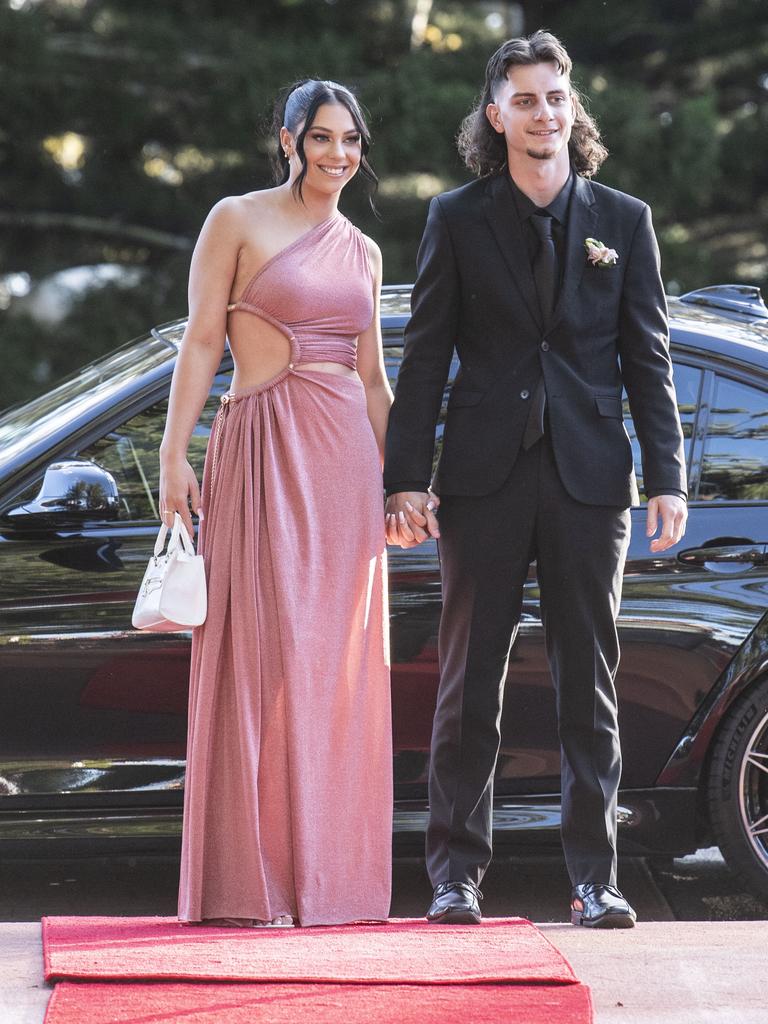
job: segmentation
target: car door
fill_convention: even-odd
[[[653,786],[698,707],[765,611],[768,571],[763,557],[767,540],[768,464],[765,441],[768,431],[768,392],[762,383],[743,375],[741,379],[714,372],[703,358],[677,351],[674,360],[674,373],[689,473],[689,518],[684,542],[663,553],[651,554],[646,533],[646,505],[631,509],[632,535],[626,564],[618,625],[621,653],[617,684],[623,756],[622,788],[640,789]],[[496,790],[498,794],[558,792],[560,755],[556,730],[554,696],[544,652],[536,583],[529,578],[521,630],[510,659]],[[639,486],[642,493],[642,462],[629,408],[625,400],[625,424],[631,440]]]
[[[722,689],[721,675],[727,679],[738,662],[737,653],[744,652],[743,668],[759,663],[758,647],[748,650],[758,624],[765,620],[768,607],[768,378],[734,362],[730,365],[704,369],[696,443],[690,477],[691,498],[687,534],[676,551],[678,584],[675,589],[677,604],[691,609],[691,625],[700,637],[700,664],[695,678],[678,680],[676,688],[691,706],[701,706],[698,718]],[[691,737],[687,728],[677,738],[677,746],[659,781],[663,785],[678,785],[695,782],[701,767],[701,753],[692,764],[687,755]],[[699,743],[699,751],[706,751],[706,744]]]
[[[620,623],[622,659],[618,682],[624,757],[623,787],[644,787],[653,785],[698,707],[765,612],[768,589],[768,568],[763,557],[768,539],[768,455],[765,442],[768,435],[768,388],[745,369],[717,373],[701,358],[683,362],[681,356],[676,360],[675,375],[683,416],[689,467],[689,518],[682,543],[659,556],[650,554],[644,532],[645,510],[633,510],[633,538],[626,567]]]
[[[3,741],[0,756],[0,794],[15,803],[51,806],[180,804],[183,783],[190,633],[142,634],[132,630],[130,619],[135,596],[157,533],[158,449],[165,422],[168,398],[163,396],[84,446],[65,453],[108,470],[117,484],[118,510],[116,519],[90,518],[76,528],[2,531],[2,558],[9,599],[3,602],[0,638],[3,672],[0,696]],[[190,459],[199,475],[219,395],[229,388],[230,371],[218,373],[211,395],[190,442]],[[31,497],[42,487],[42,475],[25,496]]]

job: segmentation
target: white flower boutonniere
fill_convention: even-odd
[[[584,243],[588,261],[594,266],[604,268],[612,266],[616,264],[618,260],[618,253],[613,249],[606,246],[602,241],[592,238],[586,238]]]

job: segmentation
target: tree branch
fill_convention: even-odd
[[[0,211],[0,224],[41,230],[58,229],[123,238],[157,247],[188,251],[193,247],[193,241],[187,237],[139,225],[123,224],[116,220],[73,214],[39,211]]]

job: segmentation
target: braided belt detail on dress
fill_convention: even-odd
[[[225,414],[229,404],[233,400],[233,396],[226,393],[220,396],[220,406],[215,419],[214,430],[214,444],[212,456],[211,479],[211,488],[215,481],[218,459],[220,440],[225,418]]]

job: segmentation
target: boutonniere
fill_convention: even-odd
[[[594,266],[604,268],[612,266],[616,264],[618,260],[618,253],[613,249],[606,246],[602,241],[592,238],[586,238],[584,243],[588,261]]]

